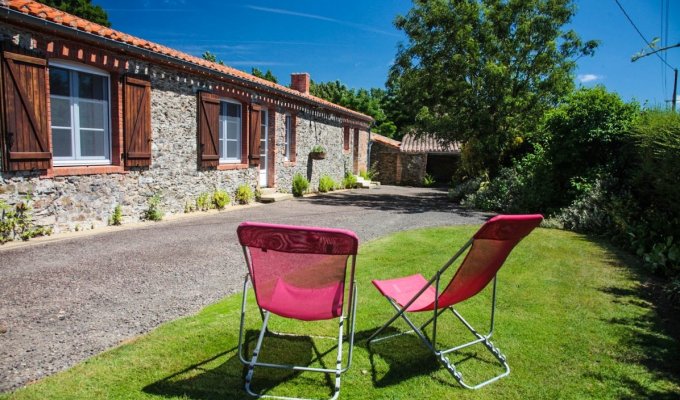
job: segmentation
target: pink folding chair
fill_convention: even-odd
[[[244,222],[236,229],[239,241],[243,248],[248,270],[245,278],[239,335],[239,358],[248,369],[245,381],[245,390],[251,395],[258,397],[283,398],[277,396],[257,394],[250,389],[255,366],[335,374],[335,387],[331,399],[338,398],[340,387],[340,377],[351,365],[355,326],[356,300],[356,286],[354,277],[358,240],[354,233],[347,230]],[[339,319],[336,369],[259,362],[258,358],[271,314],[304,321]],[[248,360],[243,355],[243,335],[246,306],[246,292],[249,279],[251,280],[263,322],[252,358]],[[345,319],[349,319],[347,337],[349,344],[347,366],[342,365]],[[349,279],[349,306],[345,309],[345,289],[348,261],[351,256],[351,265]]]
[[[389,280],[372,280],[375,286],[398,312],[368,339],[369,343],[387,339],[407,333],[416,333],[427,347],[462,386],[469,389],[477,389],[508,375],[510,370],[505,357],[489,340],[493,334],[496,300],[496,274],[514,247],[544,219],[541,215],[499,215],[486,222],[469,241],[428,280],[420,274]],[[448,354],[472,345],[482,342],[504,368],[504,372],[492,378],[475,385],[467,384],[453,362],[448,358]],[[474,296],[486,287],[491,280],[494,280],[489,332],[485,336],[478,333],[461,315],[453,306]],[[448,308],[477,339],[448,349],[437,348],[437,320]],[[400,317],[413,329],[411,331],[383,337],[376,337]],[[440,291],[442,274],[469,248],[470,249],[445,289]],[[418,328],[408,317],[406,313],[426,312],[431,310],[434,315]],[[425,329],[432,323],[431,340],[426,336]]]

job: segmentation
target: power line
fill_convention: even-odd
[[[652,48],[652,44],[648,41],[635,24],[631,18],[620,3],[619,0],[615,0],[616,3],[628,20],[643,40],[650,48]],[[675,68],[670,65],[659,53],[655,53],[656,55],[665,65],[674,70]]]

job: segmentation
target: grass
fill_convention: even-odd
[[[475,227],[454,227],[403,232],[362,245],[358,263],[359,304],[357,326],[357,341],[352,368],[342,378],[341,399],[373,399],[454,398],[467,399],[506,398],[514,399],[543,398],[577,399],[582,398],[679,398],[680,369],[677,364],[679,346],[670,321],[664,320],[648,297],[647,278],[636,273],[632,260],[582,236],[555,230],[538,229],[517,247],[499,274],[497,326],[494,342],[507,357],[512,370],[510,376],[478,391],[465,391],[441,368],[415,338],[409,335],[372,345],[369,350],[364,340],[391,315],[389,306],[372,287],[370,279],[401,276],[417,271],[432,272],[475,231]],[[244,372],[236,353],[240,300],[237,294],[204,309],[199,314],[167,323],[147,335],[92,358],[68,370],[0,398],[23,399],[63,398],[180,399],[249,399],[242,389]],[[256,389],[279,395],[329,396],[332,380],[323,374],[294,373],[262,369],[255,373]],[[332,341],[300,336],[266,338],[261,359],[309,363],[317,354],[331,352],[321,359],[326,366],[333,365]],[[453,357],[460,362],[460,370],[474,381],[497,371],[483,348],[474,346]],[[490,293],[486,290],[458,308],[480,330],[485,329]],[[333,336],[335,323],[293,323],[277,320],[273,329],[289,330],[304,334]],[[439,341],[453,344],[464,331],[454,325],[443,324]],[[251,350],[258,321],[251,293],[247,337]]]

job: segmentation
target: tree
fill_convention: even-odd
[[[377,88],[352,90],[339,81],[337,81],[317,83],[311,80],[310,87],[310,93],[315,96],[319,97],[334,103],[365,114],[370,116],[375,119],[376,125],[375,131],[380,134],[390,137],[394,137],[396,132],[396,125],[388,119],[384,111],[384,101],[386,97],[385,90]]]
[[[40,0],[41,3],[88,20],[107,27],[111,27],[111,23],[108,18],[108,15],[104,9],[100,6],[91,4],[91,0]]]
[[[214,54],[209,51],[205,51],[202,56],[202,58],[208,61],[219,64],[220,65],[224,65],[224,63],[222,60],[218,60],[215,54]]]
[[[251,74],[255,76],[275,83],[278,83],[278,79],[276,77],[271,71],[270,69],[267,69],[266,73],[264,73],[259,69],[253,66]]]
[[[576,58],[593,54],[597,41],[582,42],[573,30],[563,31],[562,27],[569,22],[576,10],[570,0],[415,0],[413,8],[404,16],[398,16],[394,24],[408,35],[408,43],[400,45],[388,79],[389,96],[392,104],[402,115],[400,123],[412,124],[421,132],[431,133],[447,142],[463,142],[463,166],[471,176],[485,172],[495,175],[501,165],[509,163],[513,152],[524,140],[525,136],[535,130],[543,114],[573,89],[573,74]]]

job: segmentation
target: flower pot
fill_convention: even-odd
[[[310,155],[311,158],[315,160],[321,160],[325,159],[326,155],[326,153],[324,152],[311,152]]]

